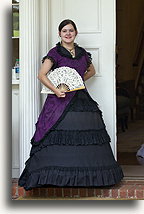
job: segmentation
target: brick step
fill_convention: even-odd
[[[77,197],[79,198],[73,197],[29,197],[31,196],[27,197],[29,196],[22,197],[21,195],[21,197],[14,199],[17,200],[137,200],[133,198],[125,198],[127,199],[121,198],[117,198],[119,199],[106,197],[105,198],[101,197]],[[141,200],[143,200],[142,198]]]
[[[124,180],[119,183],[119,184],[112,187],[107,187],[97,188],[91,187],[93,188],[87,188],[81,187],[83,188],[67,187],[55,187],[39,188],[35,188],[32,190],[26,191],[21,187],[18,186],[17,179],[13,179],[12,182],[12,199],[14,200],[20,198],[18,197],[23,197],[25,201],[26,200],[29,200],[30,196],[32,198],[38,198],[40,199],[33,199],[36,200],[44,200],[40,198],[45,198],[46,201],[47,200],[61,198],[61,200],[65,198],[66,199],[70,198],[71,199],[80,200],[80,198],[83,198],[83,200],[97,200],[101,199],[114,200],[132,200],[130,199],[139,200],[143,200],[144,198],[144,181],[142,180]],[[94,199],[89,199],[92,198]]]

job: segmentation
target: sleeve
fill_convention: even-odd
[[[90,65],[91,63],[92,65],[92,57],[91,53],[86,51],[86,57],[87,65],[87,69]]]
[[[52,69],[56,68],[57,67],[58,59],[57,53],[55,49],[56,48],[51,49],[47,54],[48,55],[46,55],[42,58],[42,62],[43,64],[46,59],[50,59],[51,60],[53,64]]]

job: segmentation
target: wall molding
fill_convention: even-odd
[[[101,46],[84,46],[84,47],[88,52],[92,53],[92,61],[96,70],[96,74],[92,77],[102,77],[102,65],[101,60],[102,54],[102,50]],[[95,53],[97,53],[97,57],[95,59]],[[96,63],[97,61],[97,65]]]

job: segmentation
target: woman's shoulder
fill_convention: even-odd
[[[86,49],[78,44],[76,43],[75,42],[75,47],[80,49],[81,51],[86,52]]]
[[[87,51],[84,47],[80,46],[77,44],[75,44],[77,48],[78,50],[79,48],[79,52],[80,51],[82,55],[91,56],[91,53]]]
[[[92,54],[83,47],[79,46],[78,47],[80,50],[81,55],[84,55],[85,56],[87,61],[91,62],[92,60]]]
[[[48,53],[56,53],[57,51],[57,46],[52,47],[51,49],[49,49]]]
[[[45,60],[46,59],[50,59],[55,65],[58,59],[58,56],[56,46],[50,49],[49,50],[46,55],[42,58],[42,64]]]

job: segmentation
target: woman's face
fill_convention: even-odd
[[[70,43],[74,42],[74,40],[77,34],[77,30],[76,32],[72,24],[67,24],[69,25],[65,25],[62,29],[60,33],[59,31],[59,35],[61,38],[62,42],[66,43]]]

